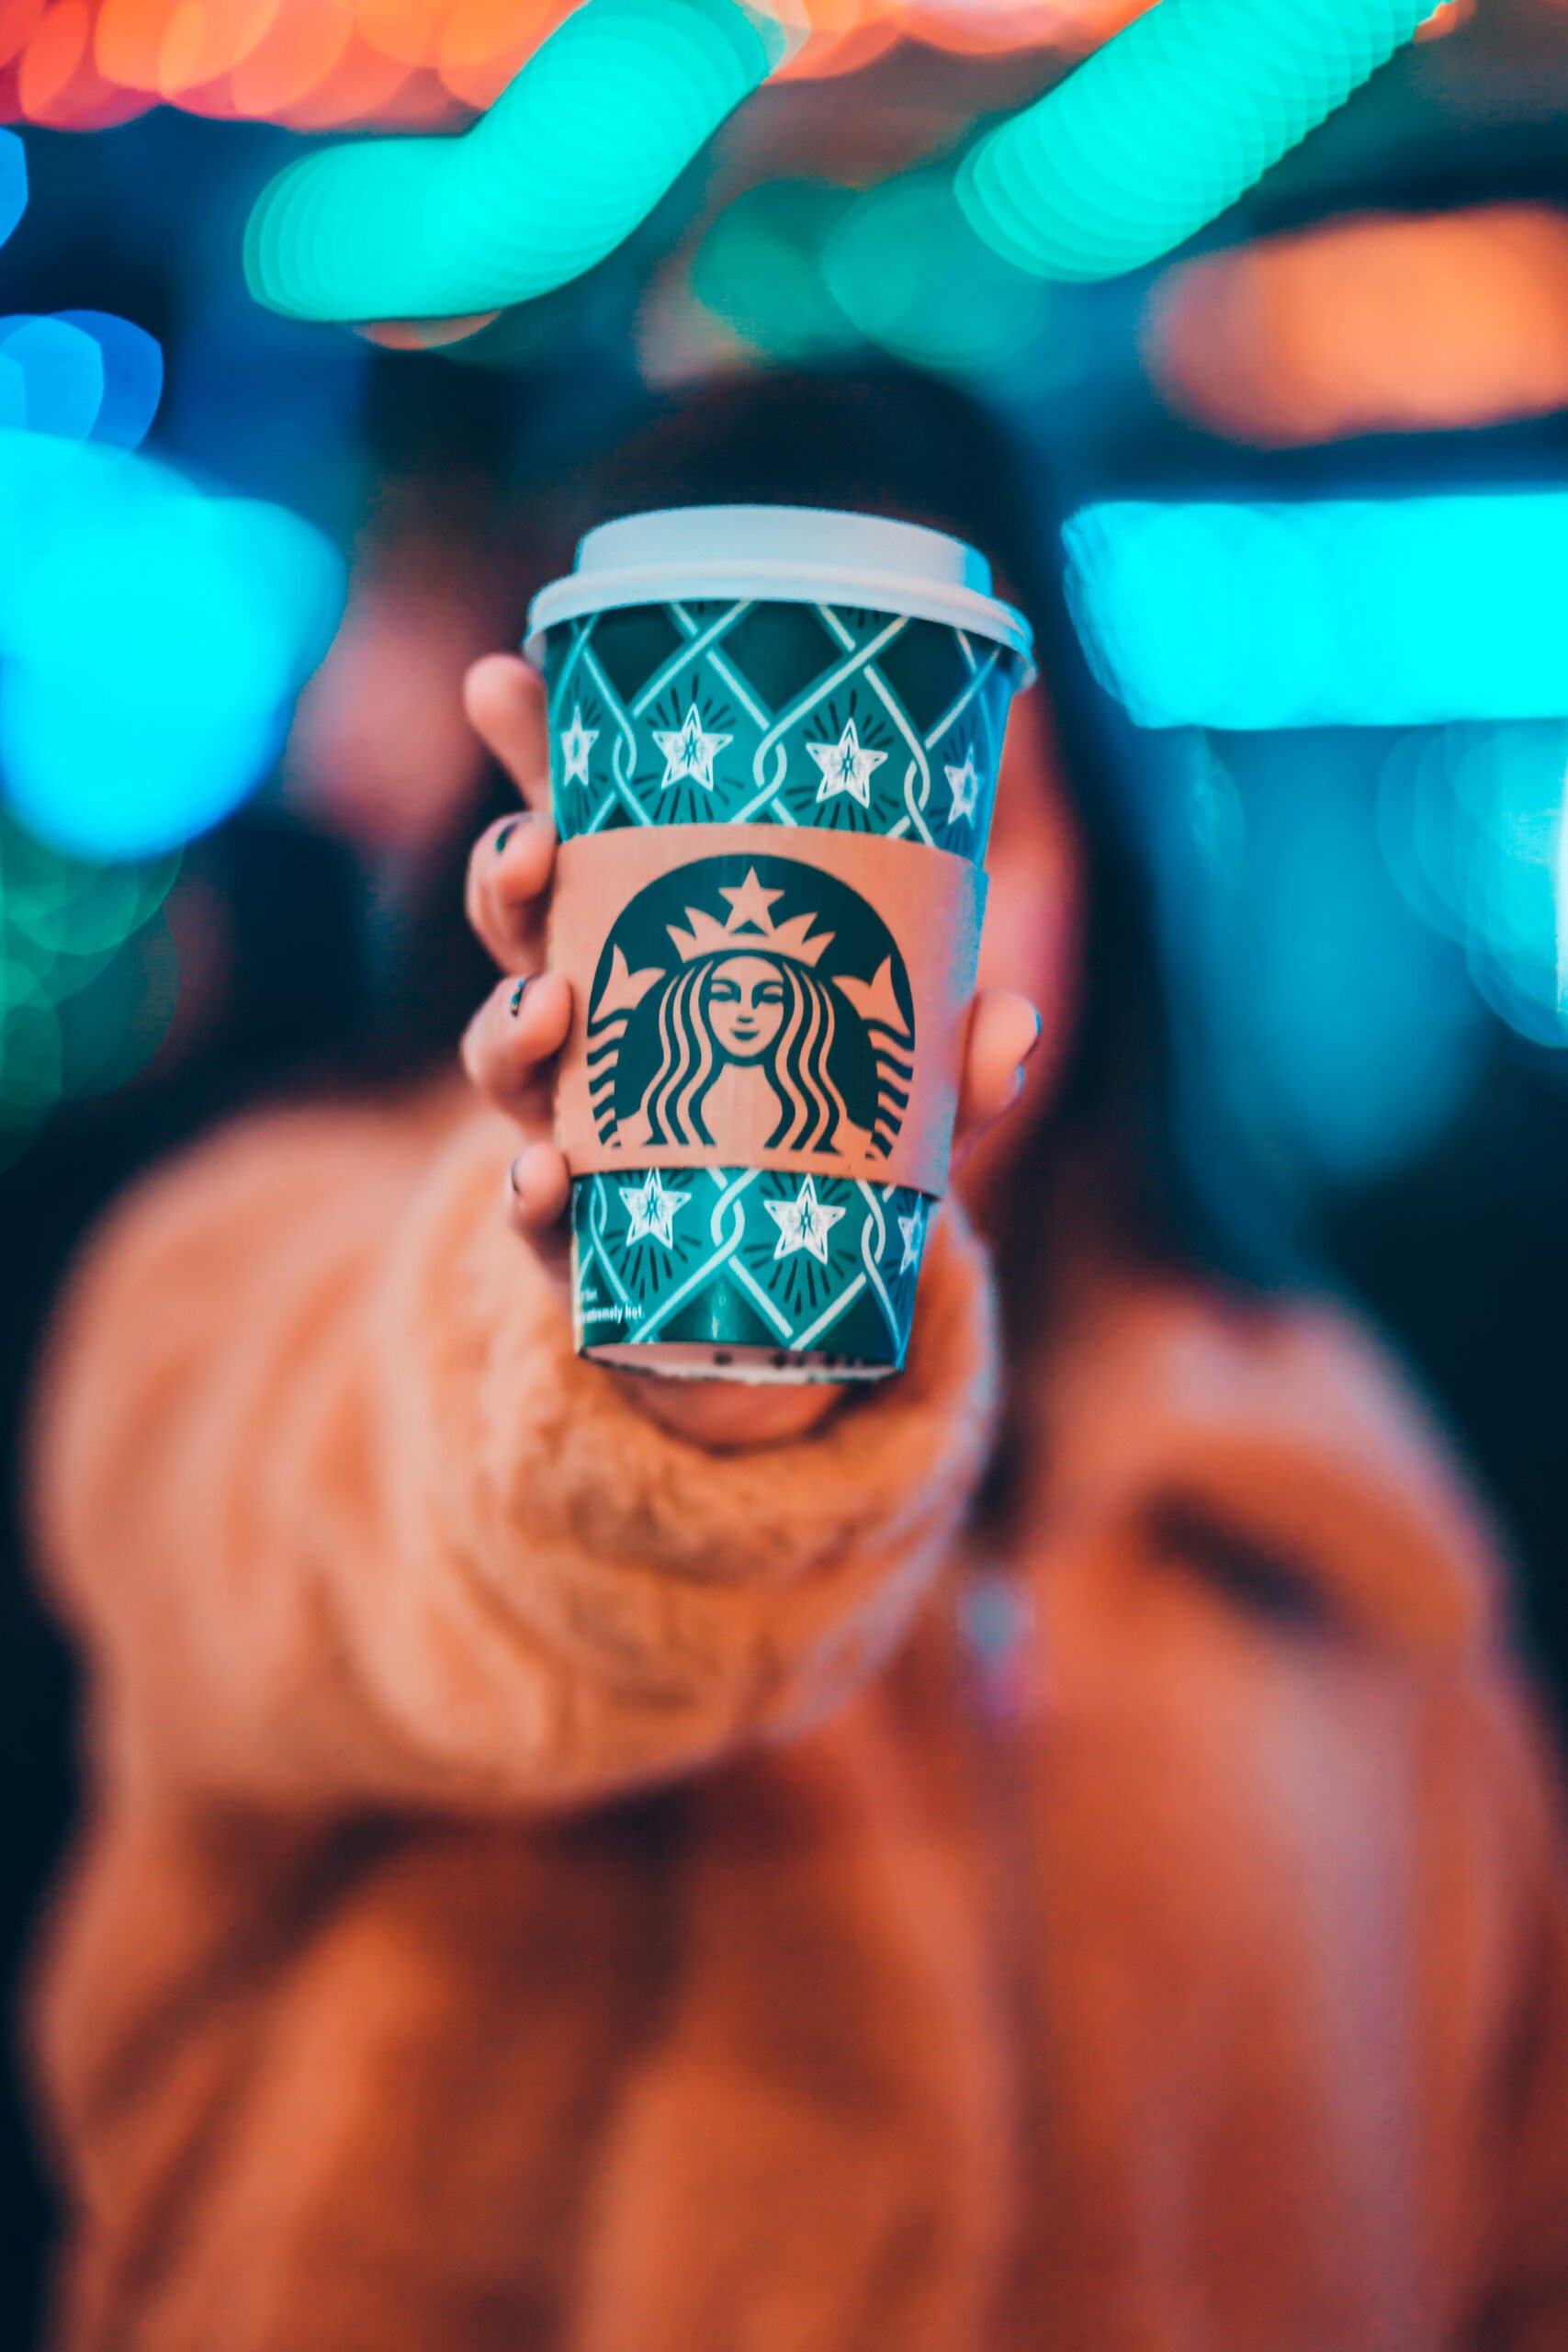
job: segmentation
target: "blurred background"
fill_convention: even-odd
[[[254,208],[280,168],[351,131],[458,132],[499,98],[565,11],[510,0],[0,0],[0,1248],[5,1722],[11,1743],[6,1951],[19,1953],[72,1807],[70,1666],[28,1592],[15,1471],[41,1318],[82,1227],[136,1170],[225,1110],[279,1082],[319,1082],[457,890],[446,846],[496,790],[457,702],[465,662],[519,636],[527,592],[570,558],[551,500],[575,464],[678,387],[731,370],[899,364],[957,380],[1006,417],[1037,459],[1041,529],[1058,541],[1130,823],[1154,868],[1177,1018],[1183,1146],[1219,1218],[1237,1144],[1264,1163],[1312,1259],[1378,1316],[1457,1432],[1515,1544],[1524,1636],[1560,1706],[1568,1691],[1568,1603],[1560,1522],[1568,1188],[1568,16],[1566,0],[1450,0],[1337,111],[1194,234],[1179,207],[1134,251],[1033,254],[987,227],[954,164],[1140,14],[1122,0],[795,0],[787,57],[709,136],[675,137],[657,200],[629,193],[603,256],[478,311],[458,286],[446,318],[343,325],[311,315],[310,248],[246,240]],[[50,2213],[16,2103],[5,2108],[6,2344],[28,2342]],[[1084,103],[1074,136],[1136,176],[1137,124]],[[616,141],[626,93],[605,88],[593,137]]]

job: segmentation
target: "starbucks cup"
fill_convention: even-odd
[[[719,506],[633,515],[589,533],[570,575],[543,590],[530,609],[525,651],[547,679],[554,808],[560,840],[549,961],[572,982],[575,1020],[558,1070],[557,1131],[571,1173],[572,1290],[578,1349],[592,1360],[667,1375],[771,1381],[880,1379],[903,1366],[929,1221],[945,1188],[984,899],[983,864],[1009,704],[1031,673],[1027,624],[994,595],[987,561],[961,542],[924,528],[859,514],[779,506]]]

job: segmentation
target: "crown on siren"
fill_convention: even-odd
[[[773,901],[784,894],[779,890],[763,888],[752,866],[741,885],[721,888],[719,895],[729,901],[731,911],[724,922],[706,911],[689,907],[685,910],[689,930],[670,924],[667,933],[683,963],[714,954],[761,953],[815,966],[835,935],[830,932],[811,933],[815,916],[809,910],[775,924],[770,912]]]

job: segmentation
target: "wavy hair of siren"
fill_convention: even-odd
[[[766,1148],[830,1149],[850,1119],[848,1105],[829,1065],[840,1025],[832,991],[810,968],[789,957],[769,957],[785,991],[785,1011],[777,1043],[767,1059],[768,1076],[782,1106]],[[651,1145],[716,1145],[704,1114],[708,1095],[731,1058],[716,1041],[710,1010],[713,979],[736,951],[732,948],[686,964],[661,989],[658,1005],[659,1065],[638,1104]]]

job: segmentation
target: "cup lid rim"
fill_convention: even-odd
[[[990,567],[984,556],[963,541],[925,526],[847,511],[784,505],[737,504],[660,509],[615,519],[584,535],[572,572],[541,589],[529,606],[524,650],[536,662],[548,628],[592,612],[694,597],[848,605],[946,624],[1003,645],[1030,665],[1033,638],[1024,616],[993,594]]]

